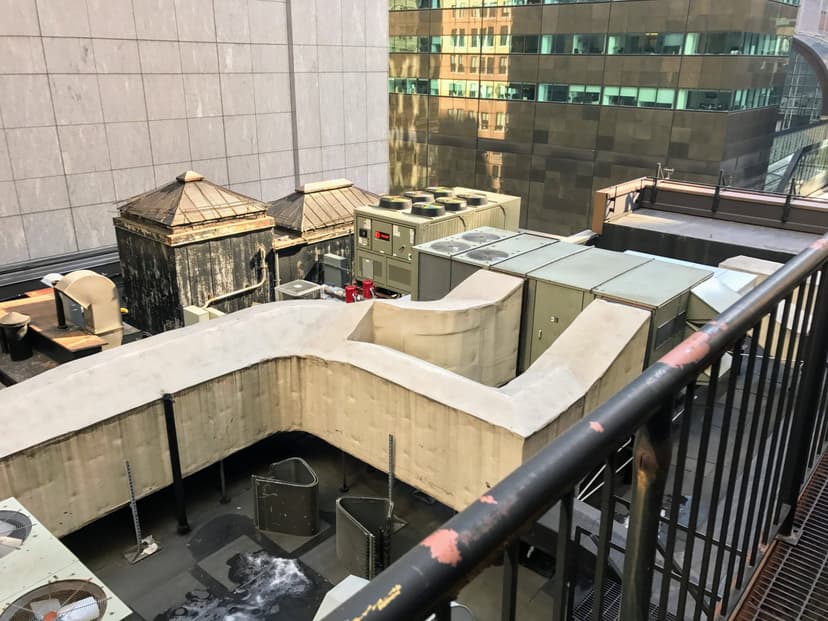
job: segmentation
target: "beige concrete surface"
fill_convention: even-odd
[[[347,305],[335,302],[303,301],[261,305],[217,319],[169,332],[66,364],[0,392],[0,497],[17,496],[56,536],[64,535],[127,503],[128,493],[123,461],[130,460],[139,497],[171,483],[168,446],[161,398],[166,392],[174,395],[182,469],[188,475],[278,431],[303,430],[382,470],[386,466],[388,433],[396,435],[397,477],[456,509],[463,508],[555,436],[636,375],[642,368],[649,317],[645,311],[600,301],[593,302],[554,345],[525,373],[502,388],[491,387],[387,346],[364,341],[371,313],[405,316],[414,328],[415,304],[370,302]],[[509,329],[513,290],[503,276],[482,270],[469,279],[464,299],[443,300],[445,314],[478,312],[477,327],[466,331],[461,347],[481,349],[481,335]],[[435,345],[434,362],[445,362],[451,355]],[[480,358],[497,361],[496,351]]]

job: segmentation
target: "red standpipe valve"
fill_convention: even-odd
[[[372,280],[366,279],[362,281],[362,295],[363,299],[370,299],[374,297],[374,284]]]
[[[345,285],[345,303],[353,303],[356,301],[356,297],[357,287],[354,285]]]

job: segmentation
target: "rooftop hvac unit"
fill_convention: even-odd
[[[323,266],[323,275],[325,284],[341,288],[350,283],[350,271],[348,268],[348,261],[347,257],[342,256],[330,253],[323,254],[322,262]]]
[[[488,269],[497,264],[528,252],[550,245],[558,243],[556,239],[526,234],[521,234],[510,238],[495,242],[473,250],[452,257],[451,276],[451,285],[452,289],[480,269]]]
[[[595,297],[592,292],[594,288],[651,260],[650,259],[590,247],[574,246],[582,249],[536,270],[529,272],[526,288],[526,302],[524,309],[519,370],[524,371],[566,330],[580,313]]]
[[[97,621],[104,618],[108,621],[119,621],[130,615],[131,611],[68,550],[65,546],[44,527],[16,499],[0,500],[0,557],[0,621]]]
[[[419,245],[415,249],[418,279],[412,295],[413,299],[425,301],[440,299],[450,292],[452,287],[451,283],[452,257],[492,243],[516,236],[516,232],[487,227],[473,230]]]
[[[298,300],[320,299],[321,296],[322,286],[305,280],[294,280],[276,287],[277,301]]]
[[[650,311],[652,315],[646,360],[647,365],[654,362],[680,342],[683,338],[691,289],[713,275],[713,270],[703,270],[655,260],[643,264],[597,287],[593,291],[596,297],[639,307]]]
[[[517,230],[520,213],[520,198],[512,196],[439,187],[428,188],[426,197],[421,191],[411,192],[404,196],[382,196],[376,206],[358,207],[355,212],[355,275],[358,280],[371,279],[377,286],[403,294],[410,293],[417,287],[417,264],[414,258],[414,246],[484,226],[491,226],[513,230]],[[421,200],[432,197],[430,201]]]

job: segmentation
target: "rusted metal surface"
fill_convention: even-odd
[[[644,621],[649,619],[651,587],[653,579],[662,498],[669,470],[672,448],[670,433],[673,408],[666,405],[645,425],[636,434],[634,449],[635,473],[629,519],[629,526],[624,566],[624,586],[621,605],[622,617],[625,621]]]
[[[350,184],[349,186],[306,193],[298,191],[272,202],[268,208],[268,214],[274,218],[278,227],[304,235],[318,230],[346,225],[352,225],[354,208],[377,204],[378,196]]]
[[[118,209],[123,219],[159,225],[167,229],[185,226],[190,226],[264,215],[267,209],[265,204],[255,199],[217,185],[198,175],[194,177],[180,177],[171,183],[128,200]]]

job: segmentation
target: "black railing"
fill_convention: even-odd
[[[827,282],[828,236],[818,241],[712,322],[704,326],[585,419],[575,425],[407,553],[326,618],[330,620],[420,620],[435,614],[438,621],[450,619],[449,602],[482,570],[503,557],[502,620],[516,619],[519,540],[540,517],[555,516],[557,527],[551,620],[616,618],[618,609],[622,620],[728,618],[767,549],[776,536],[791,536],[793,510],[807,473],[824,449],[828,427],[826,419]],[[578,499],[581,482],[603,479],[600,493],[589,493],[600,519],[587,526],[578,518],[585,505]],[[619,452],[634,435],[631,472],[619,468],[630,456]],[[616,597],[620,579],[621,603],[607,600]],[[583,598],[584,583],[592,584],[590,594]],[[610,568],[624,564],[620,576]],[[576,602],[576,583],[583,596]],[[591,563],[582,562],[586,550]]]

